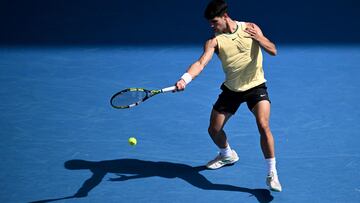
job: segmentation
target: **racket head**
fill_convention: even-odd
[[[151,93],[151,92],[145,89],[141,88],[127,88],[129,89],[125,89],[115,94],[111,97],[110,102],[111,106],[118,109],[124,109],[133,107],[144,101],[148,98]]]

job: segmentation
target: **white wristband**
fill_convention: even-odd
[[[185,73],[181,76],[181,79],[183,79],[187,85],[188,84],[192,81],[192,76],[188,73],[187,72]]]

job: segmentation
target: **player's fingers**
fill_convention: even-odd
[[[256,34],[257,32],[256,31],[252,29],[249,29],[244,31],[250,34]]]
[[[185,91],[184,90],[186,86],[185,84],[181,84],[179,89],[177,90],[181,91]]]
[[[247,31],[245,30],[246,33],[250,35],[253,35],[253,33],[249,31]]]
[[[185,89],[185,85],[183,81],[184,80],[179,80],[176,84],[176,91],[183,91]]]
[[[251,33],[247,33],[248,35],[243,36],[246,38],[253,38],[255,36]]]
[[[179,91],[180,87],[181,86],[177,83],[175,84],[176,88],[174,91],[175,93],[175,91]]]

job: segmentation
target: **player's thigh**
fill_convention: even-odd
[[[252,112],[254,115],[258,124],[258,125],[267,126],[268,126],[270,114],[271,105],[269,101],[267,100],[262,100],[257,103],[252,110]]]
[[[216,130],[218,131],[222,130],[223,127],[233,114],[226,112],[220,112],[214,109],[213,108],[211,113],[210,120],[209,130]]]

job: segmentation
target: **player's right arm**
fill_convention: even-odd
[[[178,91],[180,91],[184,90],[186,86],[191,80],[196,78],[202,71],[211,59],[217,47],[217,41],[215,37],[211,39],[210,39],[206,42],[204,46],[204,50],[200,58],[191,65],[189,67],[184,75],[177,81],[176,86]]]

